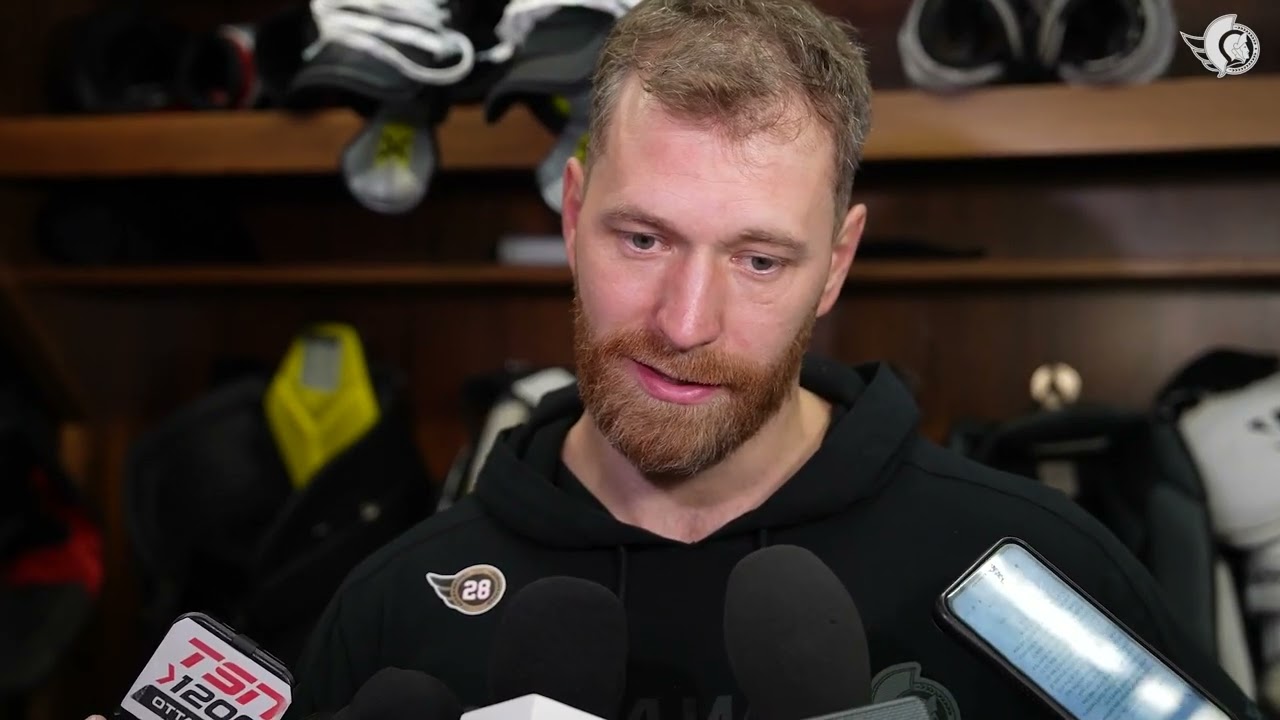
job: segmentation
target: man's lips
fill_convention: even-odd
[[[669,374],[654,366],[636,361],[637,362],[663,379],[676,384],[696,386],[700,386],[713,387],[713,385],[689,380]]]
[[[690,382],[672,377],[653,367],[637,361],[632,360],[630,364],[633,372],[639,382],[652,397],[668,402],[680,404],[697,404],[709,398],[718,391],[719,386]]]

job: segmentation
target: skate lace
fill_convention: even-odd
[[[1080,67],[1060,67],[1064,79],[1078,81],[1088,78],[1093,82],[1117,82],[1140,83],[1150,82],[1163,74],[1172,60],[1176,39],[1176,16],[1170,0],[1129,0],[1135,4],[1144,26],[1134,29],[1139,33],[1138,42],[1126,53],[1086,62]],[[1071,3],[1067,0],[1034,0],[1031,7],[1039,16],[1038,56],[1041,63],[1050,67],[1060,65],[1065,37],[1068,30],[1063,14]]]
[[[619,19],[640,1],[638,0],[509,0],[502,17],[495,29],[495,33],[499,40],[498,44],[484,53],[484,59],[499,62],[505,62],[523,42],[535,25],[558,10],[567,7],[579,7],[608,13]]]
[[[425,84],[448,85],[459,82],[472,71],[476,58],[476,52],[469,38],[465,34],[446,26],[451,16],[443,0],[311,0],[311,8],[318,32],[318,39],[304,51],[304,59],[311,59],[330,43],[336,43],[367,53],[392,66],[407,77]],[[419,49],[440,60],[456,57],[455,61],[443,67],[426,66],[411,59],[398,49],[397,45]]]
[[[912,84],[923,88],[942,91],[992,82],[1006,72],[1002,63],[995,62],[972,68],[959,68],[950,66],[936,60],[926,47],[921,34],[921,22],[928,0],[913,0],[898,33],[898,47],[905,73]],[[1017,14],[1009,0],[985,0],[1000,24],[993,31],[1003,32],[1013,58],[1021,58],[1024,53],[1022,36],[1019,26]],[[1031,2],[1045,2],[1053,0],[1031,0]]]

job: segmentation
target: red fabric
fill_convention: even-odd
[[[37,468],[33,473],[32,482],[41,498],[44,510],[63,522],[67,529],[68,536],[62,543],[29,549],[3,569],[0,582],[10,586],[22,586],[75,583],[80,585],[95,597],[100,593],[104,574],[102,542],[101,533],[77,507],[61,502],[55,497],[46,474]]]

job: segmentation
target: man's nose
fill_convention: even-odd
[[[664,281],[656,319],[657,325],[674,349],[686,351],[709,344],[718,338],[722,329],[725,278],[712,257],[687,256],[670,265]]]

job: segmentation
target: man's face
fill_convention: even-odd
[[[603,157],[596,161],[587,187],[576,159],[566,169],[563,224],[575,281],[574,322],[578,380],[585,407],[604,436],[640,470],[653,478],[679,479],[715,465],[756,433],[796,386],[799,367],[817,317],[829,310],[839,291],[863,225],[861,208],[837,228],[831,188],[831,142],[818,126],[805,124],[781,136],[762,134],[735,143],[715,130],[671,118],[632,81],[620,95]]]

